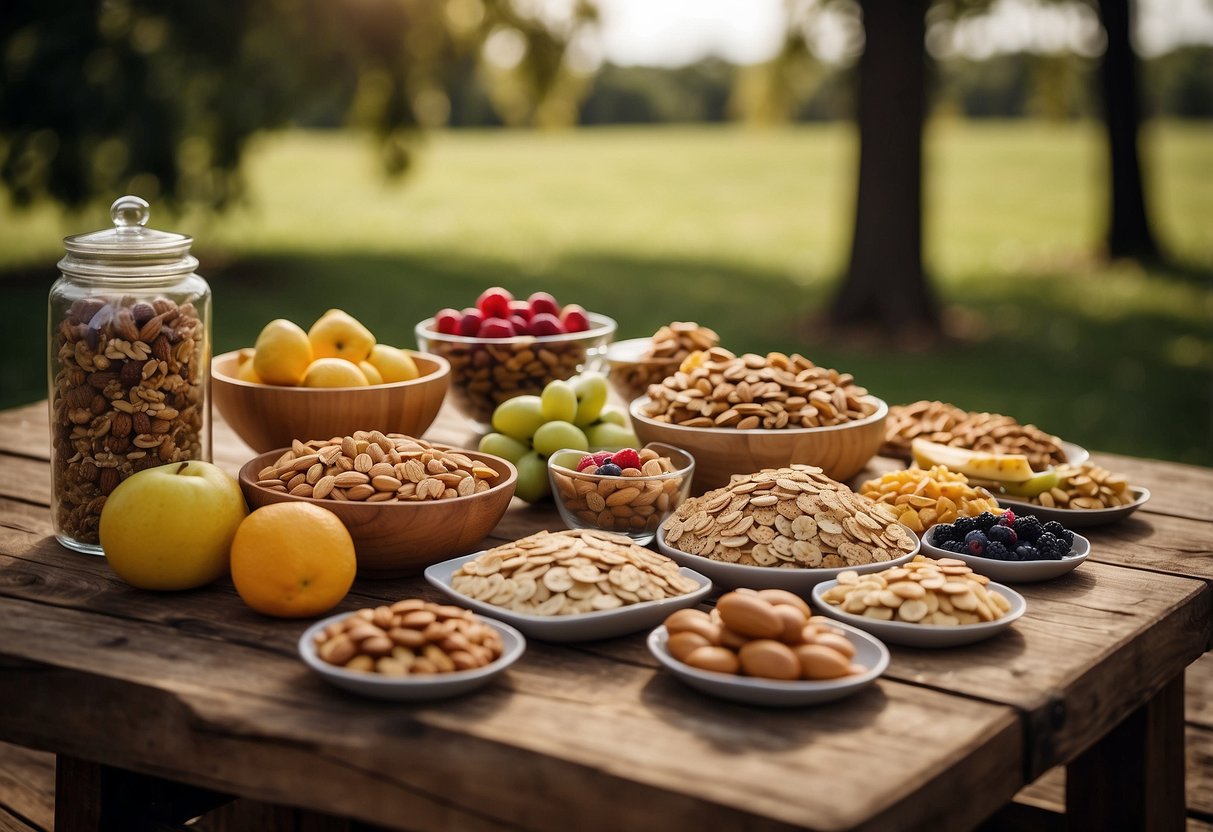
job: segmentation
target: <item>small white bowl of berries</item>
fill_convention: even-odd
[[[592,453],[571,449],[559,450],[548,458],[548,472],[557,507],[563,521],[570,529],[596,529],[626,535],[642,546],[655,538],[657,527],[688,496],[695,467],[694,458],[684,450],[661,443],[651,443],[638,450],[630,448]]]
[[[960,559],[977,572],[1002,583],[1021,583],[1045,581],[1064,575],[1079,566],[1090,554],[1090,541],[1055,521],[1042,522],[1036,515],[1015,513],[1009,510],[1000,515],[986,512],[976,517],[963,517],[950,524],[938,524],[928,529],[922,539],[923,553],[935,558],[948,557]]]

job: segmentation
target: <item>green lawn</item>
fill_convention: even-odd
[[[290,317],[305,325],[332,305],[359,316],[382,340],[412,345],[412,324],[442,305],[466,306],[482,288],[497,283],[523,294],[540,288],[620,319],[620,338],[647,334],[667,320],[692,318],[715,327],[733,349],[793,349],[853,373],[874,392],[893,402],[928,397],[1009,413],[1093,448],[1213,465],[1213,126],[1153,125],[1143,137],[1157,232],[1184,269],[1148,273],[1129,265],[1101,266],[1094,257],[1103,216],[1102,147],[1094,124],[936,122],[928,131],[927,258],[950,321],[968,340],[948,348],[883,350],[829,342],[802,326],[822,309],[845,259],[849,238],[855,147],[853,130],[843,124],[767,131],[722,128],[595,129],[564,133],[464,132],[434,134],[418,155],[412,178],[393,184],[380,177],[370,143],[349,134],[285,134],[257,141],[248,160],[249,205],[219,218],[153,216],[153,225],[191,232],[215,296],[215,349],[247,345],[270,317]],[[0,262],[2,406],[43,396],[44,305],[63,234],[100,227],[106,213],[62,219],[46,209],[20,215],[0,210]]]

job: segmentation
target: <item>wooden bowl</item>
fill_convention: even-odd
[[[885,402],[873,396],[865,397],[877,405],[876,412],[864,419],[833,426],[813,428],[739,430],[730,428],[712,428],[690,427],[658,422],[643,415],[643,409],[649,402],[648,396],[633,400],[630,410],[633,429],[642,443],[661,442],[681,448],[692,454],[696,463],[693,490],[696,494],[727,485],[732,474],[746,474],[796,463],[815,465],[822,468],[827,476],[839,481],[845,481],[861,471],[882,445],[888,408]]]
[[[450,383],[450,366],[444,358],[426,353],[411,353],[422,375],[415,380],[351,388],[312,388],[279,386],[244,381],[236,378],[238,351],[214,357],[211,368],[213,402],[224,418],[243,441],[258,452],[291,445],[293,440],[305,441],[349,435],[358,430],[378,430],[420,437],[433,422],[442,404]]]
[[[500,520],[509,505],[515,491],[517,469],[509,462],[496,456],[458,448],[460,453],[491,467],[499,473],[501,480],[488,490],[470,496],[439,500],[363,503],[295,496],[257,485],[258,473],[276,460],[290,448],[282,448],[255,457],[240,468],[238,480],[251,510],[273,503],[293,501],[310,502],[334,512],[348,529],[354,541],[360,577],[383,578],[420,574],[427,566],[474,551]]]

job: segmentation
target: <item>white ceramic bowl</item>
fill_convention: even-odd
[[[691,568],[708,576],[719,591],[744,587],[755,589],[775,588],[787,590],[802,596],[807,596],[814,586],[821,582],[835,579],[840,572],[851,570],[861,573],[878,571],[907,562],[920,551],[921,544],[916,534],[906,527],[907,532],[915,542],[914,550],[899,557],[879,563],[833,568],[783,568],[743,565],[714,560],[703,556],[684,552],[665,542],[664,527],[659,527],[656,539],[659,550],[683,566]]]
[[[494,628],[501,637],[504,651],[498,659],[480,668],[429,675],[392,677],[371,673],[352,671],[329,664],[317,655],[314,639],[317,634],[331,624],[349,617],[352,613],[347,612],[325,618],[311,625],[301,636],[298,643],[299,653],[308,666],[328,682],[346,691],[377,699],[400,701],[418,701],[451,697],[469,692],[487,684],[518,660],[525,651],[525,639],[517,630],[510,626],[491,619],[481,618],[481,622]]]
[[[1060,560],[1003,561],[965,553],[956,553],[942,549],[933,544],[933,534],[936,527],[932,527],[923,535],[922,546],[925,554],[933,558],[953,558],[963,561],[975,571],[997,581],[1007,583],[1026,583],[1050,580],[1070,572],[1086,560],[1090,552],[1090,540],[1075,533],[1070,553]]]
[[[1010,603],[1011,609],[996,621],[950,626],[930,625],[893,621],[884,621],[844,612],[840,607],[825,602],[822,596],[837,584],[836,580],[818,584],[813,588],[812,597],[815,608],[828,616],[868,632],[889,643],[922,648],[939,648],[965,645],[990,638],[1008,629],[1026,610],[1026,603],[1022,596],[1010,588],[991,581],[985,588],[1003,595]]]
[[[425,570],[425,579],[460,605],[511,624],[529,637],[550,642],[570,642],[606,639],[646,630],[661,623],[674,610],[694,606],[706,597],[712,588],[712,582],[702,574],[686,568],[679,569],[680,574],[695,581],[700,587],[688,594],[656,601],[639,602],[614,609],[569,615],[547,616],[516,612],[474,599],[453,589],[451,579],[456,569],[483,553],[476,553],[433,565]]]
[[[1124,519],[1133,513],[1147,502],[1151,495],[1145,487],[1129,487],[1135,499],[1130,505],[1099,509],[1079,509],[1051,508],[1024,501],[1005,495],[996,495],[999,505],[1005,508],[1011,508],[1017,516],[1031,514],[1036,516],[1043,522],[1054,520],[1071,529],[1078,527],[1082,528],[1108,524]]]
[[[667,650],[668,632],[664,626],[657,627],[648,636],[647,645],[657,660],[688,686],[717,697],[747,704],[765,706],[797,706],[824,703],[850,695],[869,685],[885,671],[890,659],[888,650],[880,640],[870,634],[844,624],[838,624],[856,650],[853,662],[868,668],[865,673],[833,680],[815,681],[784,681],[718,673],[694,668],[674,658]]]

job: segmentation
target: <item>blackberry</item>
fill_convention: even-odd
[[[1032,561],[1042,559],[1039,552],[1032,544],[1022,543],[1017,546],[1015,550],[1016,560],[1021,561]]]
[[[1060,559],[1069,552],[1069,547],[1059,538],[1050,532],[1045,532],[1036,540],[1035,545],[1043,559],[1054,560]]]
[[[987,533],[988,538],[993,541],[999,541],[1013,550],[1018,539],[1018,536],[1012,527],[1004,525],[994,525]]]
[[[1013,524],[1012,527],[1020,540],[1030,543],[1035,543],[1043,531],[1040,521],[1035,515],[1025,515],[1017,518]]]
[[[1043,528],[1045,532],[1051,533],[1064,542],[1068,549],[1073,543],[1073,532],[1069,531],[1060,523],[1056,521],[1051,521],[1044,524]]]
[[[990,540],[986,546],[984,556],[988,558],[1003,561],[1013,560],[1012,553],[1010,549],[1000,541],[994,540]]]
[[[951,542],[957,540],[954,528],[948,524],[937,524],[932,529],[932,539],[934,544],[942,548],[944,543]]]
[[[939,548],[952,553],[962,554],[967,553],[966,545],[963,541],[955,540],[948,540],[941,544]]]
[[[978,555],[982,555],[985,551],[988,541],[985,533],[979,530],[975,530],[970,532],[966,535],[964,543],[967,550],[970,554]]]
[[[975,518],[976,522],[976,527],[982,531],[986,531],[998,523],[998,516],[992,513],[987,511]]]
[[[977,529],[977,524],[975,518],[969,517],[960,517],[952,524],[955,539],[961,540],[965,538],[967,534]]]

